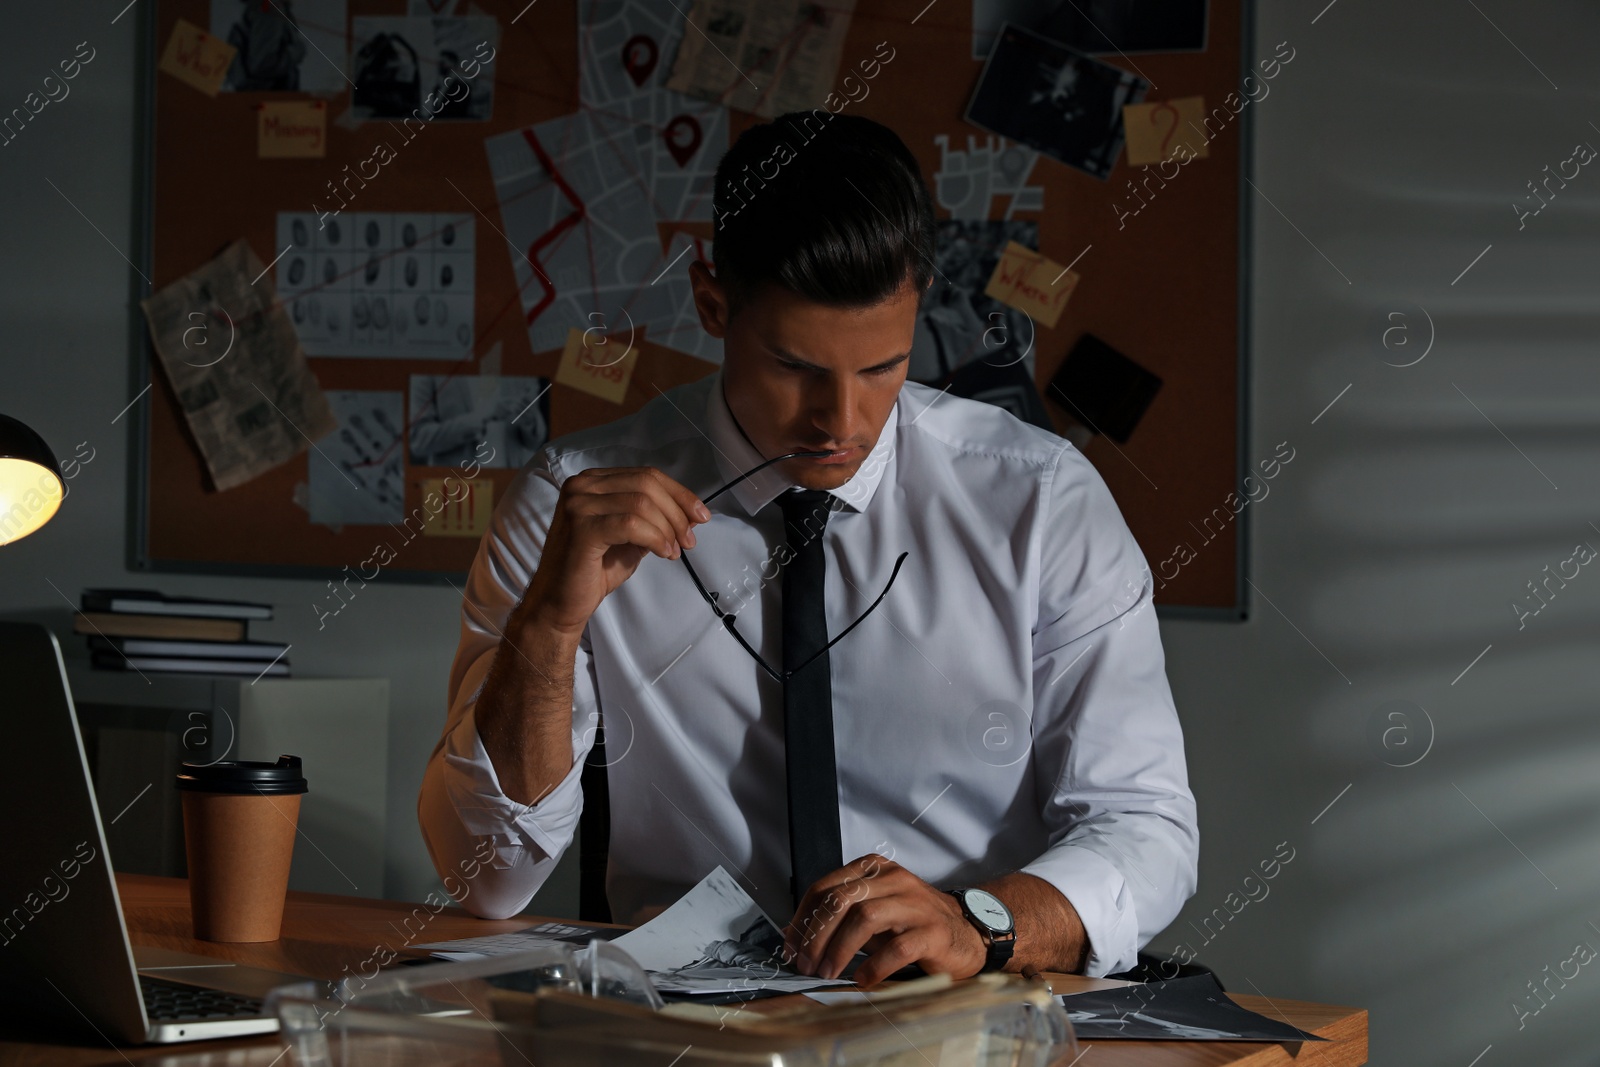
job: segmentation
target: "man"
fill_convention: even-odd
[[[998,410],[904,381],[919,297],[932,280],[933,210],[913,156],[885,126],[820,110],[747,130],[718,165],[714,268],[690,267],[700,322],[725,345],[721,372],[658,396],[632,416],[547,444],[498,506],[468,580],[445,732],[428,765],[418,807],[425,838],[440,872],[489,838],[498,858],[480,873],[466,906],[488,918],[522,911],[570,843],[581,811],[580,773],[603,715],[612,818],[607,891],[617,921],[635,923],[659,911],[720,864],[785,928],[788,951],[800,972],[835,977],[864,949],[855,979],[869,985],[910,964],[959,976],[1004,966],[1106,973],[1133,967],[1137,950],[1169,923],[1194,887],[1198,831],[1143,558],[1097,473],[1067,442]]]

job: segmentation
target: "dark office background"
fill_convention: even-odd
[[[1600,175],[1585,168],[1519,228],[1515,205],[1580,142],[1600,143],[1600,11],[1586,3],[1495,0],[1272,0],[1257,11],[1257,52],[1288,40],[1297,56],[1254,109],[1249,374],[1250,448],[1264,456],[1287,440],[1296,458],[1248,510],[1251,615],[1242,623],[1165,620],[1163,633],[1203,828],[1199,893],[1154,947],[1191,943],[1233,990],[1369,1007],[1374,1065],[1592,1064],[1600,975],[1584,967],[1533,1016],[1530,988],[1571,958],[1579,941],[1600,947],[1600,658],[1594,653],[1600,580],[1585,568],[1534,615],[1529,588],[1586,541],[1600,546],[1600,375],[1595,348],[1600,297]],[[108,23],[120,3],[8,4],[0,47],[0,106],[13,107],[85,39],[97,52],[64,101],[51,105],[0,153],[0,230],[4,235],[0,408],[29,420],[64,456],[93,447],[61,514],[43,533],[0,552],[0,612],[69,620],[59,590],[131,583],[123,565],[129,488],[127,420],[112,422],[139,387],[131,375],[129,262],[136,241],[136,17]],[[418,899],[437,884],[413,817],[418,783],[444,714],[445,674],[456,642],[459,596],[449,588],[374,582],[323,632],[313,609],[321,582],[162,575],[165,591],[271,601],[279,614],[257,636],[293,643],[296,674],[387,676],[392,686],[390,749],[351,757],[388,760],[387,896]],[[1293,853],[1264,898],[1239,907],[1243,879],[1287,842]],[[576,906],[572,856],[534,905],[561,914]]]

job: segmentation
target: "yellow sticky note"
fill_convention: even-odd
[[[1047,327],[1054,327],[1080,276],[1072,271],[1065,271],[1051,259],[1012,240],[1007,245],[985,289],[986,294],[1024,312]]]
[[[583,330],[571,328],[555,378],[557,383],[573,387],[614,403],[622,403],[638,357],[637,347],[628,335],[607,336],[593,329]]]
[[[163,53],[159,68],[214,98],[218,93],[236,52],[235,48],[202,28],[179,18]]]
[[[427,479],[423,481],[423,508],[427,516],[423,528],[423,536],[464,537],[481,537],[487,528],[493,509],[493,480],[486,478],[467,479],[453,477],[445,479]]]
[[[258,156],[262,158],[321,158],[325,156],[327,133],[327,110],[325,102],[320,100],[266,102],[258,105]]]
[[[1179,152],[1179,146],[1186,146],[1188,154],[1185,158],[1209,156],[1209,142],[1204,130],[1205,106],[1203,98],[1196,96],[1166,101],[1125,105],[1123,112],[1128,161],[1131,165],[1140,166],[1162,162]]]

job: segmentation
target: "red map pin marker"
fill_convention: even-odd
[[[679,115],[670,121],[663,133],[667,149],[679,166],[683,167],[698,149],[702,141],[702,129],[697,120],[689,115]]]
[[[658,49],[655,41],[647,35],[641,34],[632,37],[625,43],[622,52],[622,61],[625,69],[637,86],[642,86],[652,73],[658,61]]]

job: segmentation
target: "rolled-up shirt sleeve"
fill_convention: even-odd
[[[1052,884],[1074,905],[1091,943],[1084,974],[1096,977],[1134,967],[1138,951],[1175,918],[1197,881],[1198,833],[1194,798],[1189,788],[1181,728],[1164,669],[1164,656],[1152,603],[1153,583],[1143,557],[1099,475],[1075,449],[1064,449],[1045,492],[1048,500],[1039,529],[1039,612],[1033,636],[1035,710],[1032,724],[1037,793],[1050,834],[1050,847],[1022,870]]]
[[[501,918],[522,912],[549,876],[573,838],[582,810],[581,771],[600,724],[593,668],[586,635],[575,659],[571,768],[558,785],[532,806],[507,798],[475,724],[476,704],[508,619],[536,569],[559,492],[560,479],[546,449],[519,476],[495,510],[470,571],[463,598],[460,641],[450,674],[446,725],[426,767],[417,807],[422,835],[444,886],[463,907],[481,917]]]

